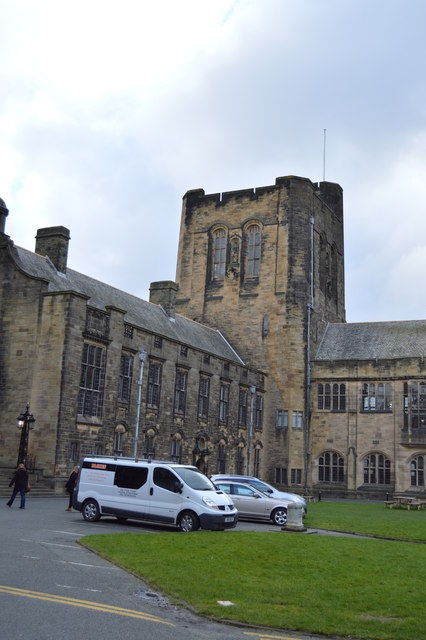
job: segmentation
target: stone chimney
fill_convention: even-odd
[[[58,272],[66,273],[67,263],[68,247],[70,238],[70,234],[69,230],[62,226],[58,226],[52,227],[38,229],[36,239],[36,243],[35,252],[40,255],[48,256],[51,261],[54,265]]]
[[[0,198],[0,233],[4,234],[5,232],[5,220],[9,212],[3,199]]]
[[[178,285],[172,281],[160,281],[151,283],[150,288],[150,302],[162,306],[162,307],[170,318],[175,318],[175,306],[176,296],[178,289]]]

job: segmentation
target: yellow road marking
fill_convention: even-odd
[[[25,597],[78,607],[135,618],[163,624],[171,626],[175,625],[156,616],[146,613],[105,604],[99,603],[73,598],[51,594],[0,585],[0,592],[6,593],[10,595]]]

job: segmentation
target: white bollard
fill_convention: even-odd
[[[287,531],[307,531],[306,527],[304,527],[303,522],[303,509],[302,505],[293,502],[288,505],[287,510],[287,517],[286,524],[282,528],[282,530]]]

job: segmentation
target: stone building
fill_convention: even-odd
[[[36,421],[30,434],[27,464],[44,482],[60,489],[72,466],[85,454],[105,454],[149,456],[195,464],[211,473],[223,470],[233,456],[237,456],[235,463],[243,473],[245,456],[252,455],[254,465],[259,467],[259,451],[263,447],[261,430],[255,426],[262,424],[262,411],[258,411],[251,430],[248,397],[251,384],[263,389],[264,373],[248,367],[220,332],[175,313],[176,285],[170,281],[151,284],[149,303],[70,269],[67,265],[69,231],[63,227],[38,229],[34,253],[16,246],[5,233],[6,206],[0,202],[0,469],[15,468],[20,436],[16,419],[28,403]],[[259,390],[255,399],[259,405],[263,391]]]
[[[196,464],[207,472],[248,472],[294,491],[352,496],[383,495],[394,492],[424,492],[424,460],[426,452],[426,321],[350,324],[345,321],[343,197],[340,185],[287,176],[266,187],[209,195],[201,189],[188,191],[183,198],[176,281],[151,283],[149,303],[68,268],[67,264],[69,233],[63,226],[37,230],[35,253],[17,247],[5,233],[6,205],[0,199],[0,469],[14,467],[20,438],[15,419],[28,401],[37,423],[30,436],[29,463],[40,478],[57,487],[81,455],[90,453],[127,455],[152,456]]]
[[[342,191],[339,185],[328,183],[315,184],[307,179],[290,176],[276,179],[275,185],[255,189],[207,195],[201,190],[190,191],[184,196],[176,277],[178,288],[176,307],[184,315],[207,325],[218,328],[244,358],[248,365],[268,372],[268,385],[264,410],[264,442],[268,452],[263,457],[262,471],[264,476],[280,484],[301,488],[307,484],[308,464],[310,385],[310,364],[328,322],[340,323],[345,321],[344,287],[343,204]]]
[[[311,437],[309,453],[309,485],[316,491],[332,492],[342,495],[378,495],[407,492],[413,495],[425,493],[424,466],[426,451],[426,320],[413,321],[341,324],[329,324],[312,364],[311,425]]]

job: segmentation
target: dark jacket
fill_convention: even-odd
[[[21,468],[17,469],[9,485],[11,487],[14,483],[16,488],[16,489],[21,490],[21,489],[25,489],[27,485],[28,476],[27,472],[25,468]]]
[[[65,485],[66,491],[69,493],[73,493],[76,484],[77,474],[75,471],[73,471]]]

